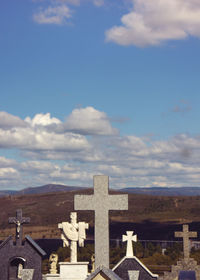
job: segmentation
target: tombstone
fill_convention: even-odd
[[[16,235],[14,241],[12,236],[9,236],[5,241],[0,244],[0,271],[1,279],[6,280],[12,280],[21,279],[25,269],[29,269],[34,270],[33,277],[32,275],[32,280],[41,280],[42,276],[41,269],[42,257],[47,254],[34,242],[30,236],[25,236],[25,240],[23,242],[23,223],[30,223],[30,218],[24,218],[22,215],[22,210],[17,210],[16,217],[9,218],[9,223],[14,223],[16,226]]]
[[[189,238],[193,237],[197,237],[197,232],[189,232],[189,230],[188,225],[183,225],[183,231],[181,232],[175,232],[175,237],[182,238],[183,238],[183,246],[184,258],[186,262],[188,260],[190,256],[189,257],[190,253],[190,247]]]
[[[71,222],[63,222],[58,224],[58,228],[61,229],[61,237],[63,241],[63,246],[70,246],[70,262],[59,262],[60,273],[59,274],[57,273],[53,274],[53,271],[50,271],[50,274],[45,275],[44,274],[43,279],[50,280],[73,280],[85,280],[88,274],[88,266],[89,262],[78,262],[77,259],[77,242],[81,248],[82,247],[84,246],[84,241],[86,238],[86,231],[89,227],[88,223],[82,222],[77,222],[77,213],[75,212],[71,212],[70,216],[71,218]]]
[[[197,237],[197,233],[195,232],[189,232],[189,230],[188,225],[183,225],[183,231],[181,232],[175,232],[175,237],[182,238],[183,238],[183,251],[184,255],[183,259],[179,260],[176,265],[172,265],[171,270],[171,272],[165,272],[163,276],[158,279],[162,280],[169,280],[180,279],[184,280],[188,279],[200,279],[200,267],[198,266],[196,261],[189,256],[190,253],[189,238],[193,237]],[[190,272],[193,271],[192,273]],[[189,277],[191,278],[186,278]]]
[[[150,280],[157,279],[158,275],[151,273],[151,272],[135,255],[134,257],[132,243],[137,241],[137,236],[133,235],[133,231],[126,231],[127,235],[122,235],[122,240],[123,242],[127,241],[127,244],[126,255],[118,264],[114,266],[112,270],[122,279],[125,280]]]
[[[89,227],[88,223],[82,222],[77,223],[77,213],[75,212],[71,212],[70,216],[71,218],[71,223],[67,222],[63,222],[59,224],[58,225],[58,229],[59,227],[62,231],[61,237],[63,241],[63,247],[71,245],[70,246],[70,262],[72,263],[76,263],[77,261],[77,242],[78,242],[80,247],[84,247],[84,241],[86,238],[86,234],[85,232]]]
[[[109,185],[109,180],[108,176],[99,175],[101,176],[94,176],[93,180],[94,182],[94,195],[75,195],[74,206],[75,210],[91,210],[95,211],[95,268],[102,266],[109,268],[109,210],[128,210],[128,195],[109,195],[108,191]]]

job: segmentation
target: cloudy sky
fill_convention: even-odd
[[[0,189],[19,189],[51,183],[58,183],[77,186],[92,186],[92,175],[103,174],[110,176],[110,185],[115,188],[126,187],[161,187],[200,186],[200,55],[200,0],[10,0],[1,0],[0,5]]]

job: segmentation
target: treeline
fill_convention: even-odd
[[[133,246],[134,248],[134,255],[140,259],[151,271],[153,266],[153,271],[158,273],[167,268],[169,270],[172,265],[177,263],[177,261],[183,258],[183,252],[182,243],[178,242],[173,244],[172,246],[168,247],[163,252],[160,245],[155,245],[151,243],[148,243],[147,246],[143,246],[140,242],[134,242]],[[92,256],[94,256],[94,244],[86,244],[85,247],[78,249],[78,261],[89,261],[89,272],[92,267]],[[126,245],[117,248],[112,246],[110,249],[110,266],[111,268],[119,262],[126,254]],[[70,262],[70,248],[68,247],[63,248],[61,247],[54,253],[58,254],[58,262]],[[192,247],[190,257],[195,259],[199,265],[200,263],[200,249],[196,250],[196,249]],[[44,274],[49,272],[49,266],[48,259],[43,261],[43,272]]]

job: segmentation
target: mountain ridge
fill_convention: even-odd
[[[200,187],[152,187],[148,188],[142,187],[131,187],[129,188],[124,188],[118,189],[110,188],[113,190],[133,194],[138,194],[166,196],[200,196]],[[34,194],[38,194],[54,192],[74,191],[87,189],[85,188],[87,187],[81,187],[64,185],[60,184],[45,184],[45,185],[34,187],[29,187],[18,191],[16,190],[4,190],[0,191],[0,197],[6,196],[9,195],[17,195]]]

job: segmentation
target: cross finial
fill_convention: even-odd
[[[22,225],[26,223],[30,223],[30,217],[26,218],[22,216],[22,210],[20,209],[19,208],[16,212],[16,217],[10,217],[9,219],[9,223],[11,224],[15,224],[16,226],[16,245],[22,245],[23,229]]]
[[[137,235],[133,235],[133,231],[126,231],[127,235],[123,235],[122,237],[122,241],[124,242],[127,241],[127,245],[126,254],[127,257],[133,257],[134,253],[133,255],[133,250],[132,241],[136,242],[137,240]]]
[[[192,237],[197,237],[197,232],[189,232],[189,230],[188,225],[183,225],[183,232],[175,232],[175,237],[179,237],[183,238],[183,247],[184,255],[184,259],[187,260],[189,259],[190,249],[189,238]]]

